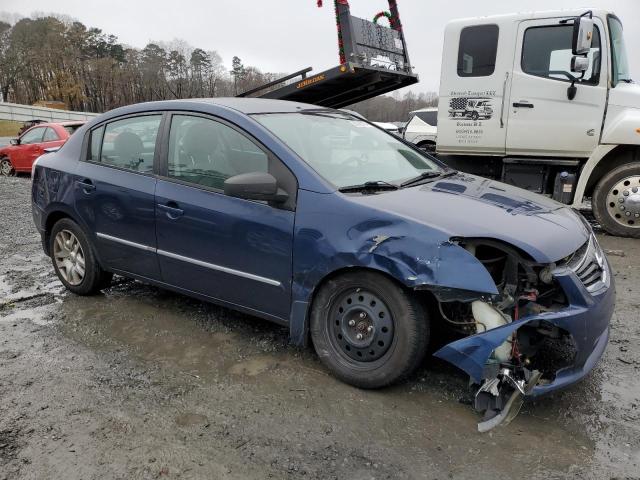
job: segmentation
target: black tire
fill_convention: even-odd
[[[311,337],[316,351],[321,360],[337,378],[356,387],[368,389],[385,387],[401,380],[411,374],[424,358],[429,340],[429,321],[425,310],[414,297],[384,275],[368,271],[358,271],[341,275],[326,282],[316,294],[311,313]],[[369,346],[359,346],[347,339],[348,332],[341,336],[344,328],[349,328],[345,322],[349,315],[358,315],[359,308],[371,314],[367,316],[373,323],[381,312],[374,309],[388,310],[389,316],[383,320],[392,322],[387,331],[376,324],[369,340],[365,338],[364,342],[373,341]],[[357,360],[353,354],[364,351],[363,360]],[[352,295],[351,307],[342,308]],[[377,346],[384,343],[379,338],[388,340],[386,348]],[[371,308],[376,298],[382,302]],[[380,356],[372,360],[367,354]],[[359,322],[353,329],[358,332]],[[354,346],[347,352],[347,346]]]
[[[624,237],[640,238],[640,206],[638,202],[640,198],[640,163],[633,163],[619,166],[604,175],[595,187],[592,199],[592,207],[595,218],[606,231],[612,235]],[[625,205],[629,206],[632,201],[630,208],[622,209]],[[627,200],[620,203],[620,199]],[[617,188],[619,184],[621,188]]]
[[[475,121],[479,119],[479,115],[478,112],[474,111],[471,115],[471,119]]]
[[[84,296],[93,295],[110,285],[113,274],[104,270],[98,262],[91,244],[87,236],[79,225],[69,218],[65,218],[58,221],[52,228],[49,238],[49,251],[51,256],[54,269],[58,277],[65,287],[72,292],[78,295]],[[79,284],[73,284],[67,280],[59,267],[54,254],[56,238],[60,232],[69,232],[74,235],[80,245],[83,256],[84,264],[84,274]]]
[[[11,176],[15,176],[16,172],[11,162],[8,157],[0,157],[0,175],[9,177]]]

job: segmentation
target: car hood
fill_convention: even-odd
[[[580,216],[570,208],[546,197],[515,187],[480,177],[464,174],[435,180],[423,185],[372,195],[364,195],[349,197],[355,201],[376,209],[384,210],[439,230],[448,237],[489,238],[504,241],[525,251],[537,262],[548,263],[559,260],[573,253],[589,239],[590,231]]]
[[[609,104],[626,108],[640,108],[640,85],[636,84],[620,83],[617,86],[609,91]]]

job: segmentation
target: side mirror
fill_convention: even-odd
[[[594,23],[593,19],[584,16],[577,17],[574,22],[572,48],[573,55],[585,55],[589,53],[592,46]],[[591,14],[591,11],[584,15]]]
[[[19,138],[15,138],[10,140],[10,144],[15,146],[16,145],[20,145],[20,140]]]
[[[284,203],[288,198],[288,194],[283,190],[277,186],[277,180],[271,174],[262,172],[253,172],[234,176],[227,179],[224,183],[224,193],[228,196],[252,200],[258,200],[279,203]]]
[[[571,60],[571,72],[578,73],[582,74],[588,70],[590,65],[590,61],[588,57],[580,56],[574,56]]]

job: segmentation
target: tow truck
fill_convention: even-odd
[[[331,108],[340,108],[417,83],[418,75],[413,72],[408,53],[399,12],[396,0],[389,0],[389,11],[377,13],[372,21],[351,15],[348,0],[334,0],[338,33],[340,65],[312,75],[312,66],[239,94],[240,97],[255,97],[303,102]],[[384,25],[379,22],[388,22],[389,26]],[[322,0],[317,4],[322,7]]]

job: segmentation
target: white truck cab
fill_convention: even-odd
[[[437,155],[455,168],[499,179],[555,198],[576,208],[589,208],[589,197],[596,218],[606,230],[613,234],[640,237],[640,87],[632,81],[629,73],[621,21],[611,12],[595,9],[513,14],[455,20],[446,26],[438,114]]]

